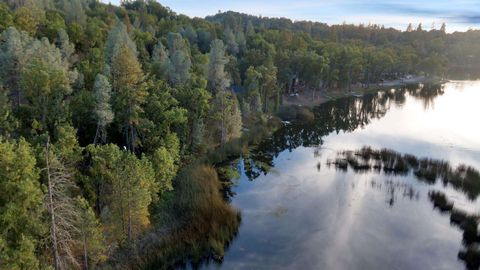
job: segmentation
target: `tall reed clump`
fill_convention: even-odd
[[[180,171],[174,185],[174,192],[167,199],[163,201],[161,206],[156,206],[160,209],[153,218],[157,223],[156,228],[141,239],[127,252],[118,258],[112,263],[115,269],[169,269],[175,266],[190,262],[195,265],[200,263],[205,259],[222,260],[224,253],[224,249],[237,234],[240,223],[240,213],[225,201],[220,192],[221,184],[216,171],[213,167],[196,162]]]

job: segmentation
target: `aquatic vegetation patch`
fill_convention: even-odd
[[[408,154],[403,155],[392,150],[387,149],[375,150],[369,147],[364,147],[359,150],[353,151],[342,151],[338,152],[336,158],[327,160],[327,166],[333,166],[339,170],[346,171],[350,168],[355,172],[370,171],[374,171],[378,172],[382,171],[386,174],[405,175],[412,173],[419,180],[430,184],[434,184],[439,180],[445,184],[449,184],[456,189],[463,192],[472,200],[476,199],[480,193],[480,172],[474,168],[466,165],[460,165],[454,169],[447,161],[426,158],[420,159],[412,155]]]
[[[463,249],[458,254],[458,258],[464,261],[468,269],[478,269],[480,266],[480,251],[479,247],[480,241],[480,237],[478,233],[478,228],[480,217],[478,214],[470,214],[462,210],[458,209],[454,206],[454,202],[450,201],[444,193],[440,191],[429,191],[429,198],[433,203],[435,208],[438,208],[441,212],[450,212],[450,221],[452,225],[457,226],[462,230],[463,234],[463,241],[462,239]]]

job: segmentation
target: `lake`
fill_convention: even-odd
[[[241,211],[242,221],[237,235],[228,247],[222,262],[206,262],[199,268],[214,269],[479,269],[477,264],[464,262],[465,250],[476,250],[478,217],[480,207],[478,170],[480,166],[480,81],[452,81],[440,86],[417,85],[359,97],[350,97],[324,103],[314,109],[315,121],[311,123],[287,123],[238,162],[240,177],[235,180],[229,198],[231,204]],[[474,229],[467,232],[466,226],[473,222]]]

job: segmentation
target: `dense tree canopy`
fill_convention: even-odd
[[[0,5],[0,269],[75,268],[87,269],[114,262],[124,250],[129,251],[145,233],[156,228],[166,228],[174,222],[155,215],[175,193],[177,171],[207,151],[240,137],[244,129],[260,123],[279,108],[285,95],[302,88],[314,91],[345,90],[377,84],[385,80],[402,78],[408,75],[439,76],[457,70],[475,72],[480,62],[480,31],[448,34],[444,23],[439,30],[426,31],[420,26],[411,25],[404,31],[377,25],[330,25],[314,22],[252,16],[233,12],[220,13],[203,19],[179,15],[153,0],[123,1],[120,7],[93,0],[7,0]]]

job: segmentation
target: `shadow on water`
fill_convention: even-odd
[[[407,95],[422,101],[425,109],[432,107],[434,104],[434,99],[444,93],[444,85],[410,85],[402,88],[366,95],[362,97],[349,97],[331,101],[314,108],[313,111],[315,120],[310,122],[286,123],[284,127],[278,130],[269,138],[263,141],[252,151],[245,158],[245,173],[251,181],[262,174],[266,174],[273,165],[273,160],[282,152],[286,150],[291,151],[301,146],[306,147],[315,147],[323,144],[323,137],[333,132],[337,133],[344,132],[352,132],[369,124],[375,119],[379,119],[385,116],[392,106],[402,106],[405,104]]]

